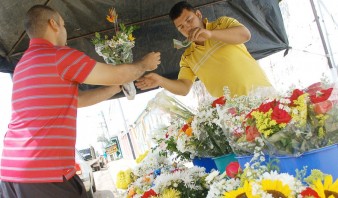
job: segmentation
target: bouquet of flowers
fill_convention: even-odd
[[[295,89],[290,96],[286,96],[271,100],[266,100],[257,108],[252,110],[246,117],[244,121],[244,125],[246,129],[252,131],[252,133],[262,137],[267,147],[270,154],[285,155],[297,155],[312,149],[316,149],[327,146],[331,144],[337,143],[338,131],[337,118],[338,120],[338,109],[334,98],[329,99],[333,90],[333,87],[325,88],[322,83],[317,83],[312,85],[303,91]]]
[[[195,139],[188,144],[194,145],[196,152],[197,157],[216,157],[228,154],[233,152],[219,124],[218,125],[219,117],[217,111],[217,107],[223,106],[226,102],[224,96],[211,101],[205,101],[198,110],[191,123],[191,127],[193,135],[191,136]]]
[[[258,107],[265,98],[260,96],[257,94],[252,94],[245,96],[231,97],[229,89],[226,86],[224,89],[224,96],[227,102],[222,106],[217,106],[218,118],[219,118],[217,122],[222,129],[225,136],[226,136],[233,151],[237,156],[249,155],[254,154],[255,150],[258,152],[264,148],[264,144],[262,140],[257,132],[245,127],[245,120],[247,115],[254,109]]]
[[[98,54],[104,58],[105,62],[114,65],[124,63],[131,63],[133,60],[133,56],[132,49],[135,44],[135,39],[131,33],[138,28],[135,26],[126,26],[122,23],[118,23],[118,15],[115,9],[111,8],[107,16],[107,20],[114,25],[115,34],[110,39],[106,34],[103,38],[99,33],[95,32],[95,38],[91,42],[95,45],[95,49]],[[129,83],[123,84],[122,89],[124,93],[128,99],[134,99],[136,94],[136,90],[133,81]]]
[[[279,173],[268,169],[267,166],[258,166],[253,167],[247,166],[242,173],[240,169],[234,169],[238,173],[231,172],[227,172],[220,175],[218,172],[212,172],[207,176],[206,180],[210,185],[210,189],[208,193],[208,197],[217,198],[240,198],[244,197],[261,198],[281,198],[285,197],[296,198],[294,197],[303,198],[325,198],[329,197],[333,198],[338,197],[338,179],[334,183],[331,175],[327,175],[318,170],[312,170],[311,175],[306,178],[303,177],[303,172],[306,172],[306,170],[299,171],[297,176],[293,176],[286,173]]]

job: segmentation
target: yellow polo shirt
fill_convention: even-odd
[[[205,42],[204,46],[193,43],[187,48],[181,58],[178,79],[187,79],[193,81],[195,81],[197,77],[202,81],[210,94],[215,97],[219,97],[223,95],[223,87],[228,86],[232,96],[247,95],[249,92],[258,87],[266,87],[271,85],[265,74],[256,61],[247,50],[244,44],[235,45],[209,39]],[[220,29],[224,29],[243,25],[236,20],[228,17],[220,17],[216,21],[209,23],[206,19],[205,23],[208,30]]]

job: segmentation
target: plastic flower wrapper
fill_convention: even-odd
[[[324,88],[321,83],[317,83],[302,91],[298,89],[293,90],[291,95],[268,101],[263,102],[260,106],[249,113],[245,121],[246,127],[260,134],[264,140],[269,150],[269,154],[280,155],[298,155],[306,151],[323,147],[337,142],[338,131],[337,128],[337,108],[332,101],[327,99],[330,97],[333,88]]]
[[[194,140],[189,143],[193,144],[196,150],[196,155],[199,157],[216,157],[228,154],[233,152],[219,124],[218,125],[219,118],[216,107],[224,105],[226,102],[224,96],[219,98],[206,101],[201,105],[196,114],[191,124],[192,131]]]
[[[246,96],[230,97],[230,92],[226,86],[224,89],[224,96],[227,102],[222,106],[218,106],[217,111],[219,118],[217,122],[222,129],[225,136],[226,136],[233,151],[237,156],[253,155],[256,146],[263,147],[260,140],[260,135],[256,132],[245,128],[244,121],[246,119],[246,115],[250,113],[254,109],[260,105],[264,99],[258,95],[252,94]]]
[[[159,109],[170,114],[170,116],[174,119],[179,118],[184,120],[188,120],[189,119],[194,115],[193,110],[192,110],[174,97],[173,96],[169,96],[167,91],[164,90],[160,92],[149,102],[148,103],[147,108],[150,109],[158,108]]]
[[[132,34],[134,30],[135,30],[139,27],[135,26],[126,26],[122,23],[118,23],[118,15],[113,7],[109,12],[106,19],[114,25],[115,34],[110,39],[106,34],[103,38],[99,33],[95,32],[95,38],[91,40],[95,46],[95,50],[98,54],[98,55],[102,56],[106,63],[115,65],[125,63],[129,63],[133,62],[133,56],[132,49],[135,45],[135,39]],[[134,99],[136,94],[136,90],[133,82],[129,82],[122,85],[122,89],[124,93],[129,100]]]

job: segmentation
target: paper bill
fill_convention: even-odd
[[[187,47],[191,44],[191,41],[187,40],[181,41],[174,39],[173,38],[174,48],[179,49]]]

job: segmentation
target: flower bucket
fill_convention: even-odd
[[[312,169],[318,169],[324,173],[332,175],[333,179],[338,179],[338,144],[333,145],[305,152],[300,156],[296,157],[288,156],[280,156],[274,157],[279,160],[279,164],[280,172],[285,172],[295,176],[296,174],[296,169],[301,170],[305,166],[307,166],[306,176],[310,175]]]
[[[216,165],[214,161],[211,157],[195,157],[192,161],[193,165],[196,166],[203,167],[207,170],[204,170],[208,173],[210,173],[212,169],[217,169]]]
[[[230,162],[237,161],[235,157],[235,154],[233,153],[229,154],[228,154],[221,156],[212,158],[214,161],[216,165],[217,169],[220,173],[222,173],[226,170],[225,169]]]

